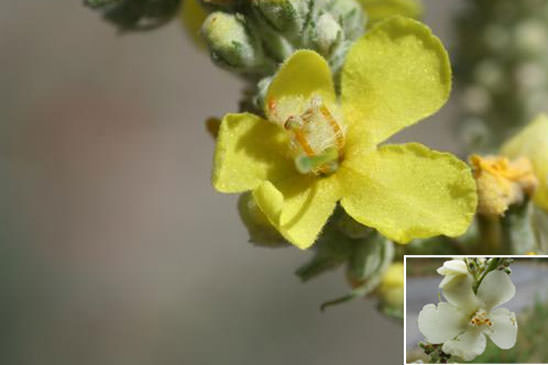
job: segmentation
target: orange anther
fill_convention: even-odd
[[[335,136],[337,148],[340,152],[343,149],[344,145],[344,137],[343,132],[335,119],[324,104],[322,104],[321,108],[320,106],[320,111],[322,114],[326,119],[333,130]]]

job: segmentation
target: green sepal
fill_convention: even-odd
[[[333,270],[339,267],[347,261],[352,253],[355,242],[342,234],[341,232],[328,226],[322,235],[313,247],[315,251],[313,256],[308,262],[297,269],[295,273],[302,281],[307,281],[320,275],[328,271]]]
[[[445,236],[436,236],[436,237],[425,239],[417,239],[412,241],[408,244],[404,246],[404,253],[408,255],[447,255],[460,254],[460,251],[456,241],[455,240]]]
[[[502,243],[502,248],[505,254],[514,254],[518,255],[533,252],[537,249],[537,241],[531,220],[532,216],[532,204],[527,198],[523,203],[511,205],[504,215],[501,219]]]
[[[376,231],[371,233],[368,237],[358,240],[355,244],[347,263],[347,277],[353,288],[350,293],[335,299],[324,302],[320,308],[322,311],[331,306],[347,302],[356,298],[361,298],[372,292],[379,284],[383,275],[391,264],[394,257],[394,247],[393,243]]]
[[[548,213],[542,209],[535,206],[533,209],[532,220],[533,228],[536,236],[537,242],[538,252],[536,253],[543,254],[548,253]]]
[[[313,247],[314,254],[310,260],[296,270],[295,274],[303,281],[307,281],[328,271],[338,268],[349,260],[358,241],[349,237],[339,229],[338,222],[345,214],[342,208],[337,207],[330,219],[323,232]]]

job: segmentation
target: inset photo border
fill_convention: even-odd
[[[548,364],[548,255],[518,255],[512,256],[478,255],[458,256],[436,255],[404,255],[404,364],[428,363],[539,364]]]

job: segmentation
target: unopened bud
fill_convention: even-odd
[[[323,55],[327,56],[331,54],[337,45],[341,43],[344,37],[342,28],[331,14],[327,13],[322,15],[318,18],[316,32],[316,37],[315,41],[318,51]]]
[[[310,10],[309,9],[310,2],[302,0],[253,0],[252,4],[268,21],[277,31],[284,33],[300,33],[306,20],[306,17]]]
[[[383,311],[384,312],[393,316],[399,317],[403,316],[403,312],[404,290],[403,291],[404,277],[403,265],[401,262],[397,262],[390,265],[390,266],[382,277],[380,284],[377,290],[380,301],[380,306]]]
[[[333,0],[332,4],[328,10],[335,20],[341,25],[344,32],[344,38],[351,41],[359,38],[364,32],[366,20],[362,6],[357,0]]]
[[[220,12],[214,12],[207,17],[202,27],[202,32],[206,39],[214,61],[221,65],[238,70],[250,70],[262,64],[263,58],[260,47],[247,30],[242,16]]]

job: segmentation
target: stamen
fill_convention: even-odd
[[[490,327],[492,326],[492,321],[487,317],[487,313],[485,311],[481,310],[477,312],[476,312],[470,322],[473,326],[479,327],[483,325],[486,325]]]
[[[306,101],[298,98],[291,98],[280,100],[271,99],[267,101],[267,114],[269,114],[269,120],[279,125],[288,131],[291,143],[290,147],[296,157],[295,161],[297,169],[302,173],[330,174],[337,170],[344,149],[344,127],[330,109],[323,101],[321,96],[316,95]]]
[[[344,135],[342,130],[337,122],[324,104],[322,103],[320,107],[320,111],[322,114],[326,119],[333,130],[333,131],[335,135],[337,148],[339,152],[341,152],[344,146]]]
[[[298,122],[294,119],[289,118],[285,125],[285,126],[292,131],[297,142],[301,147],[307,156],[314,156],[314,151],[310,145],[302,129],[302,123]]]
[[[295,161],[296,165],[298,171],[304,174],[312,172],[319,171],[326,174],[335,171],[338,166],[337,157],[338,159],[338,153],[336,149],[332,148],[328,148],[322,153],[318,155],[314,156],[301,156],[297,157]]]

